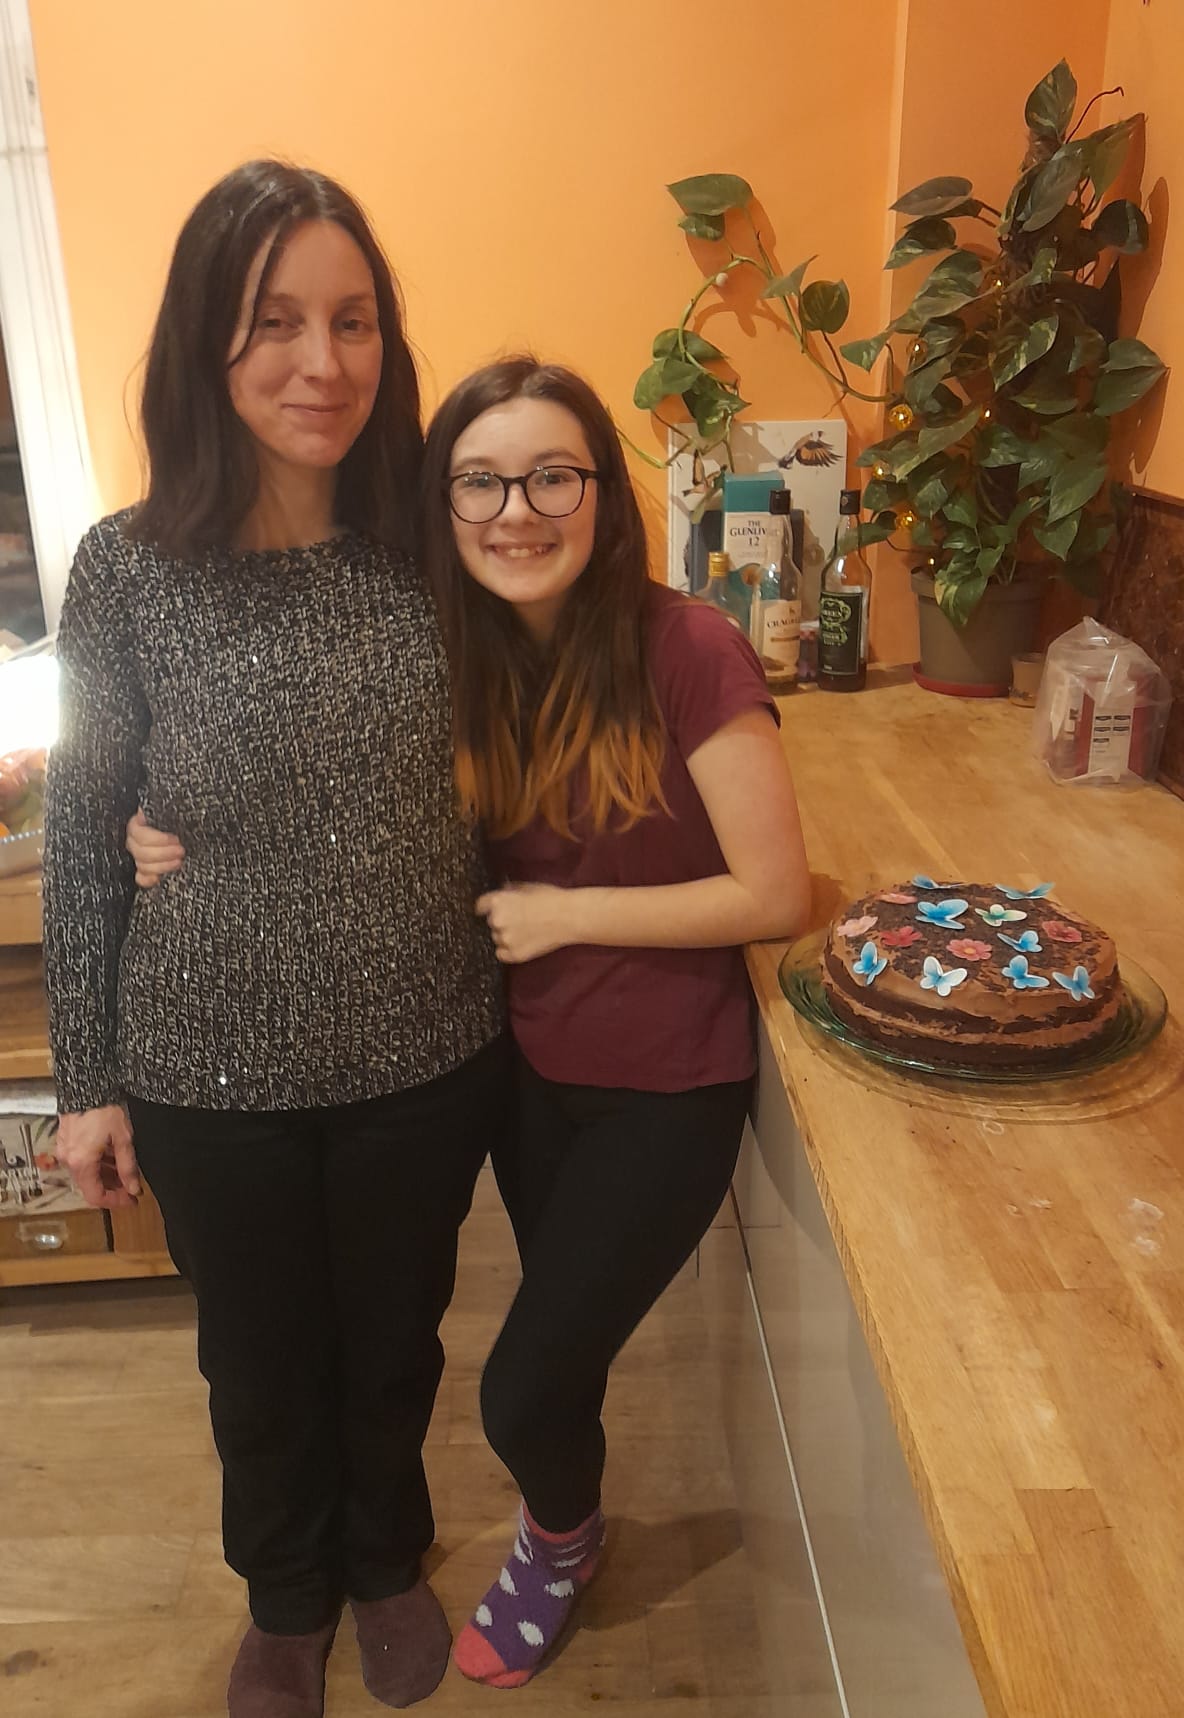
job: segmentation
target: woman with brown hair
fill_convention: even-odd
[[[226,1559],[247,1579],[252,1620],[229,1678],[231,1718],[320,1718],[327,1656],[345,1597],[354,1610],[367,1686],[397,1708],[428,1695],[446,1666],[450,1631],[419,1566],[435,1532],[420,1453],[443,1363],[437,1327],[453,1290],[457,1231],[508,1094],[498,965],[471,906],[485,879],[477,836],[454,800],[447,663],[429,590],[412,559],[422,451],[417,380],[389,267],[358,204],[323,175],[261,160],[233,171],[197,203],[178,240],[149,353],[142,405],[151,483],[141,505],[93,526],[77,552],[60,626],[62,726],[48,781],[45,940],[61,1156],[94,1206],[134,1203],[142,1169],[162,1207],[171,1253],[197,1295],[199,1353],[222,1470]],[[122,843],[135,806],[185,840],[186,866],[150,892],[137,892]]]

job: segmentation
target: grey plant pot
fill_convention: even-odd
[[[912,588],[918,599],[920,658],[914,669],[915,680],[927,689],[951,695],[984,697],[1005,696],[1010,686],[1012,656],[1031,652],[1034,648],[1044,587],[1044,580],[1020,580],[1007,584],[989,582],[982,600],[965,627],[958,627],[944,615],[935,598],[933,575],[917,569],[911,575]]]

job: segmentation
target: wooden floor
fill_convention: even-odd
[[[0,1292],[0,1710],[9,1718],[219,1718],[229,1665],[246,1618],[241,1584],[222,1564],[218,1526],[218,1473],[195,1365],[192,1302],[183,1284],[159,1282]],[[743,1550],[698,1278],[688,1266],[618,1361],[608,1401],[610,1554],[560,1654],[529,1687],[512,1693],[474,1688],[451,1669],[429,1707],[440,1716],[533,1711],[557,1718],[595,1710],[619,1718],[678,1713],[679,1718],[813,1718],[813,1695],[786,1687],[777,1651],[762,1651],[752,1566]],[[429,1471],[440,1532],[429,1572],[455,1630],[460,1627],[502,1561],[517,1500],[512,1485],[484,1444],[477,1415],[476,1378],[516,1279],[512,1240],[486,1178],[462,1239],[462,1269],[445,1333],[449,1362],[429,1440]],[[380,1711],[361,1686],[352,1629],[344,1622],[330,1663],[329,1718],[357,1718]]]

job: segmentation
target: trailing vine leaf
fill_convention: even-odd
[[[855,366],[866,371],[870,370],[891,337],[892,329],[887,329],[876,335],[866,339],[847,342],[842,344],[839,349],[842,357]]]
[[[1161,364],[1154,368],[1141,368],[1112,371],[1102,370],[1096,383],[1093,406],[1095,412],[1104,417],[1112,416],[1134,404],[1150,390],[1165,372],[1166,366]]]
[[[692,237],[717,243],[724,237],[725,223],[723,215],[687,214],[677,224]]]
[[[896,241],[884,265],[885,270],[894,270],[929,252],[954,248],[957,243],[956,230],[948,220],[933,216],[911,222]]]
[[[864,485],[862,496],[862,505],[868,511],[874,513],[897,507],[906,497],[907,493],[903,483],[873,478]]]
[[[1085,328],[1075,335],[1068,367],[1069,374],[1073,374],[1102,360],[1107,352],[1107,345],[1102,335],[1092,328]]]
[[[846,322],[850,307],[850,295],[845,281],[818,280],[807,285],[801,295],[802,322],[805,328],[829,334],[837,333]]]
[[[689,357],[701,363],[724,358],[725,354],[717,347],[690,329],[683,331],[682,339],[685,351]],[[655,359],[665,358],[678,350],[679,330],[672,328],[663,331],[656,336],[653,343],[652,354]]]
[[[944,568],[935,583],[935,592],[940,606],[949,619],[959,626],[965,626],[984,594],[988,580],[986,574],[979,571],[973,562],[960,576],[954,578],[950,576],[954,569],[950,567]]]
[[[1116,179],[1126,156],[1131,136],[1144,116],[1140,113],[1106,126],[1079,140],[1081,149],[1084,169],[1089,178],[1096,198],[1104,196]]]
[[[978,406],[974,406],[951,423],[924,429],[916,437],[915,445],[902,457],[899,450],[893,450],[891,467],[895,476],[903,477],[933,455],[949,447],[964,437],[980,419],[982,409]]]
[[[1047,551],[1061,561],[1065,561],[1078,530],[1081,516],[1077,513],[1073,513],[1052,525],[1037,525],[1033,527],[1033,536]]]
[[[953,462],[945,457],[910,472],[908,483],[909,498],[915,511],[924,518],[931,518],[942,508],[950,493]]]
[[[738,175],[713,173],[695,176],[668,184],[667,189],[686,215],[722,216],[732,209],[742,209],[752,200],[753,190],[746,180]]]
[[[901,196],[891,207],[893,211],[915,217],[941,216],[952,209],[972,193],[972,183],[963,177],[942,176],[928,180]]]
[[[1091,231],[1100,246],[1116,248],[1122,254],[1136,254],[1145,250],[1149,242],[1149,229],[1146,217],[1136,204],[1126,199],[1118,199],[1106,205],[1094,221]]]
[[[1049,503],[1046,523],[1051,526],[1077,512],[1089,502],[1105,482],[1107,473],[1105,460],[1089,454],[1068,461],[1053,472],[1049,488]]]
[[[639,409],[653,411],[669,396],[682,393],[692,387],[702,373],[694,364],[669,355],[649,366],[638,379],[634,391],[634,403]]]
[[[990,364],[991,374],[996,387],[1002,387],[1051,350],[1059,328],[1059,314],[1053,313],[1030,324],[1009,340],[992,356]]]
[[[1072,117],[1077,98],[1077,83],[1066,61],[1062,59],[1032,90],[1025,106],[1025,120],[1031,130],[1062,139]]]
[[[968,488],[950,495],[943,507],[944,517],[955,524],[973,528],[977,526],[979,514],[977,502],[973,489]]]
[[[1034,231],[1048,224],[1064,207],[1083,175],[1081,145],[1075,141],[1063,145],[1038,171],[1031,186],[1026,214],[1022,224],[1024,231]]]
[[[981,260],[971,252],[959,248],[935,265],[910,306],[897,321],[897,327],[906,331],[920,331],[930,317],[944,315],[958,309],[978,295],[982,283],[983,269]]]
[[[1034,445],[1003,424],[992,423],[976,441],[976,458],[979,465],[991,469],[1002,468],[1022,464]]]
[[[765,299],[796,297],[800,293],[802,280],[807,269],[816,258],[815,253],[786,274],[771,281],[763,288],[760,296]]]

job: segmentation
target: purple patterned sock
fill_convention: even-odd
[[[557,1639],[579,1594],[594,1574],[604,1542],[605,1524],[599,1507],[575,1530],[562,1534],[548,1533],[535,1523],[523,1503],[513,1547],[500,1574],[457,1639],[452,1653],[458,1668],[467,1678],[494,1686],[515,1687],[528,1681]]]

